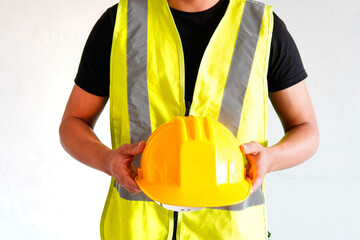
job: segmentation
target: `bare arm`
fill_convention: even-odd
[[[110,149],[100,142],[93,131],[94,126],[109,97],[101,97],[93,95],[83,90],[79,86],[75,85],[69,98],[60,126],[59,131],[61,144],[69,154],[79,161],[93,168],[97,169],[115,177],[116,181],[132,193],[139,192],[140,190],[133,179],[136,175],[136,171],[132,165],[133,157],[142,152],[145,145],[144,141],[137,144],[126,144],[115,150]]]
[[[287,90],[279,91],[280,92],[270,93],[270,99],[282,123],[285,133],[285,135],[280,142],[271,148],[274,155],[273,160],[270,166],[270,171],[275,171],[291,167],[299,164],[310,158],[317,150],[319,142],[319,135],[317,123],[314,111],[310,97],[306,88],[305,82],[303,81],[292,87]]]
[[[241,146],[241,149],[250,164],[248,175],[252,180],[254,192],[261,184],[266,174],[273,171],[289,168],[300,164],[310,158],[317,150],[319,142],[319,134],[316,119],[311,100],[304,81],[303,81],[287,89],[278,92],[270,93],[270,99],[282,123],[285,133],[285,135],[280,142],[271,147],[266,148],[255,142],[248,143]]]

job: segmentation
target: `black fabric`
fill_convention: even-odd
[[[178,217],[178,212],[174,211],[174,220],[173,225],[174,223],[173,230],[172,240],[176,240],[177,227]]]
[[[268,74],[268,88],[269,92],[273,92],[285,89],[294,85],[299,82],[303,80],[307,77],[299,52],[295,43],[292,37],[288,31],[283,21],[274,13],[274,23],[273,36],[271,44],[270,53],[269,67]]]
[[[99,96],[109,96],[110,70],[110,56],[112,43],[112,39],[116,16],[117,4],[107,10],[96,23],[91,32],[84,48],[75,82],[79,87],[92,94]],[[182,41],[185,61],[185,101],[191,102],[197,74],[199,65],[205,49],[212,35],[225,12],[230,0],[221,0],[215,6],[205,11],[193,13],[182,12],[171,8],[171,10]],[[271,45],[268,75],[268,88],[270,92],[273,92],[285,89],[301,81],[307,77],[297,48],[283,21],[274,13],[274,25],[273,36]]]
[[[191,103],[199,66],[204,52],[212,35],[225,13],[228,4],[228,0],[222,0],[213,7],[205,11],[201,12],[191,13],[178,11],[174,9],[171,9],[173,17],[177,27],[182,43],[185,62],[185,100]]]

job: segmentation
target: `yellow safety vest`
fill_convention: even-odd
[[[113,150],[126,143],[132,143],[147,139],[158,126],[176,116],[183,116],[185,112],[184,87],[184,57],[180,38],[166,0],[120,0],[118,7],[113,38],[110,69],[110,113],[112,144]],[[214,33],[203,56],[199,69],[191,108],[190,115],[206,116],[225,124],[241,144],[256,140],[263,145],[267,145],[268,94],[267,83],[267,72],[273,24],[272,7],[257,2],[241,0],[231,0],[225,14]],[[214,208],[205,208],[196,212],[178,213],[176,222],[174,213],[158,205],[142,193],[131,195],[112,179],[101,221],[101,240],[118,239],[128,240],[171,239],[175,233],[177,239],[221,239],[262,240],[267,238],[264,185],[243,202],[233,206]],[[139,166],[141,156],[137,156],[134,161],[135,168]]]

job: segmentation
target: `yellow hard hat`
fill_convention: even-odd
[[[138,169],[138,175],[135,180],[143,192],[151,199],[164,205],[188,207],[217,207],[231,205],[239,203],[247,198],[250,192],[251,186],[251,181],[246,177],[244,165],[244,157],[241,152],[237,141],[230,131],[223,125],[206,117],[198,117],[190,116],[188,117],[177,117],[157,128],[150,137],[142,154],[140,167]]]

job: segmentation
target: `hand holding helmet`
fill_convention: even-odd
[[[252,142],[243,144],[239,147],[244,155],[245,154],[248,163],[246,167],[247,167],[247,176],[251,179],[252,185],[251,192],[255,192],[261,185],[267,173],[271,171],[270,167],[273,157],[271,157],[271,148],[264,147],[260,143],[254,141]]]
[[[115,150],[111,151],[110,155],[106,159],[108,167],[108,173],[115,178],[116,182],[126,189],[128,191],[133,194],[137,193],[141,191],[134,180],[137,175],[137,171],[131,162],[134,160],[134,157],[142,152],[145,146],[145,142],[141,140],[141,142],[133,144],[125,144]]]

